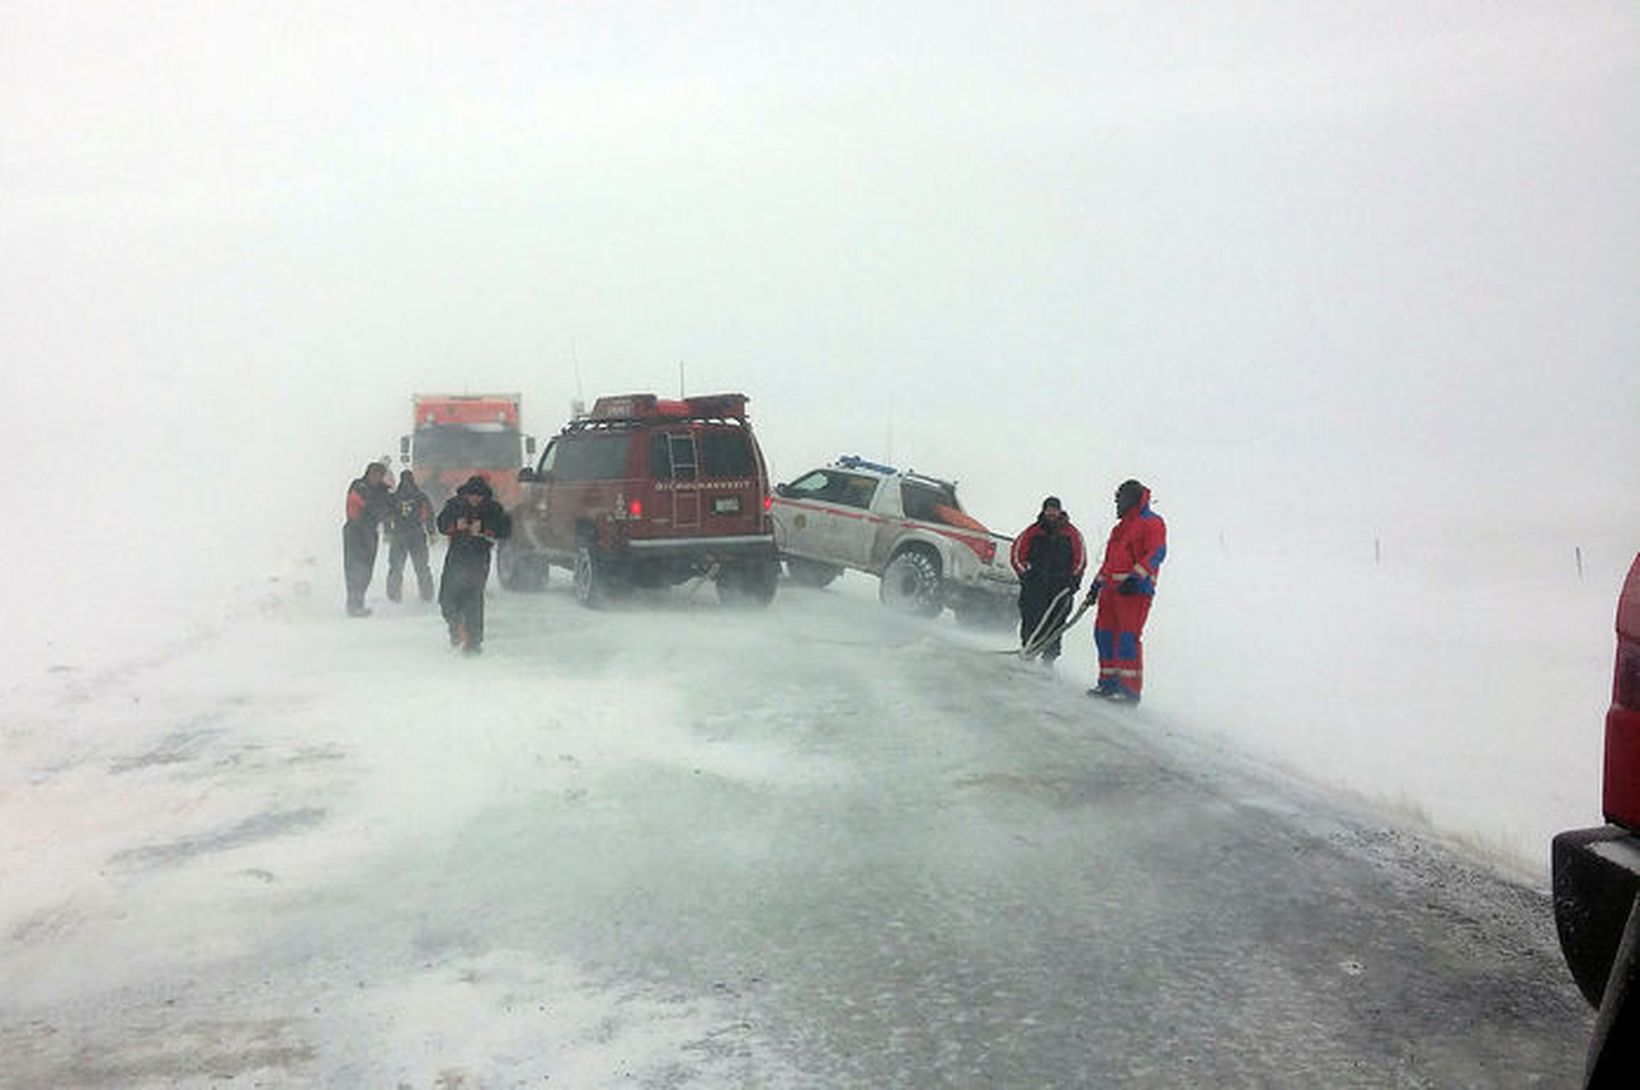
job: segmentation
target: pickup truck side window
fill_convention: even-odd
[[[803,498],[814,499],[826,488],[829,480],[828,474],[821,469],[810,473],[791,483],[788,488],[791,493]]]
[[[983,525],[963,512],[952,488],[936,486],[919,482],[903,482],[901,492],[903,509],[907,517],[916,520],[940,523],[963,528],[984,530]]]
[[[549,443],[541,455],[537,471],[537,476],[542,479],[553,470],[559,447],[559,442],[555,439]]]
[[[878,487],[878,481],[872,478],[847,474],[842,474],[846,479],[844,486],[845,492],[838,502],[862,509],[870,508]]]
[[[943,490],[918,483],[904,482],[901,489],[903,509],[908,518],[924,521],[942,521],[936,511],[937,506],[953,507],[957,506],[954,494],[948,495]]]
[[[865,509],[870,507],[878,485],[877,480],[870,477],[833,470],[816,470],[789,485],[789,492],[797,497]]]

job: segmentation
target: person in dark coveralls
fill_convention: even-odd
[[[353,617],[366,617],[371,612],[364,604],[364,596],[373,577],[379,538],[379,528],[392,512],[391,493],[388,486],[388,468],[383,462],[370,462],[363,475],[351,482],[346,494],[346,507],[343,531],[343,555],[347,614]]]
[[[1020,634],[1022,645],[1039,631],[1050,631],[1068,616],[1081,582],[1086,562],[1085,546],[1079,530],[1071,523],[1058,497],[1050,496],[1043,500],[1037,520],[1015,538],[1010,557],[1011,565],[1021,581],[1018,605],[1021,619]],[[1041,660],[1050,670],[1061,652],[1061,637],[1056,636],[1041,650]],[[1054,614],[1045,620],[1051,606]]]
[[[401,602],[406,558],[414,564],[420,600],[431,603],[434,596],[434,583],[428,559],[428,539],[435,529],[431,501],[418,486],[412,469],[403,469],[400,475],[398,486],[392,494],[393,510],[388,529],[389,549],[386,591],[389,601]]]
[[[1097,602],[1094,633],[1099,662],[1098,686],[1088,690],[1088,695],[1123,704],[1138,704],[1143,694],[1143,630],[1154,599],[1160,567],[1167,555],[1166,522],[1151,509],[1151,491],[1139,481],[1131,478],[1120,485],[1114,495],[1118,520],[1109,537],[1104,559],[1086,597],[1089,603]]]
[[[439,588],[439,604],[449,629],[451,645],[469,654],[478,654],[482,645],[484,621],[484,593],[490,567],[490,554],[494,542],[510,535],[511,519],[493,497],[492,489],[483,477],[475,475],[461,485],[438,514],[437,529],[450,538]]]

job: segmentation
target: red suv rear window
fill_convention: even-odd
[[[738,430],[709,430],[699,433],[701,464],[706,476],[724,478],[756,476],[756,466],[748,436],[745,432]]]
[[[649,441],[649,477],[659,480],[690,480],[698,478],[753,478],[757,476],[757,467],[748,433],[740,430],[695,428],[685,431],[655,432]]]

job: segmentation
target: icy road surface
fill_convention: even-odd
[[[486,656],[453,658],[430,609],[378,603],[375,618],[349,622],[328,587],[116,671],[65,667],[7,698],[0,792],[0,1084],[9,1087],[291,1086],[358,1087],[1574,1087],[1590,1020],[1556,954],[1548,901],[1343,803],[1197,746],[1154,711],[1093,707],[1071,680],[1051,681],[988,649],[1008,642],[886,616],[863,583],[817,593],[786,588],[768,613],[723,612],[710,593],[670,593],[602,614],[578,609],[561,579],[543,596],[492,595]]]

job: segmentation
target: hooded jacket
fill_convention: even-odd
[[[1033,579],[1056,583],[1079,583],[1086,567],[1086,551],[1081,533],[1071,522],[1068,515],[1063,515],[1049,524],[1040,517],[1015,539],[1010,555],[1010,562],[1015,572],[1022,580]]]
[[[510,536],[511,519],[493,496],[493,492],[482,478],[475,477],[463,484],[445,504],[437,519],[437,529],[450,537],[448,561],[460,558],[482,559],[487,564],[491,546],[494,541]],[[474,493],[481,498],[477,504],[468,504],[465,497]]]
[[[345,520],[350,524],[361,523],[373,529],[391,515],[392,509],[391,493],[385,483],[373,485],[368,482],[367,477],[361,476],[350,483],[346,496]]]
[[[434,514],[429,497],[412,479],[408,481],[401,478],[399,485],[391,494],[393,509],[391,520],[391,531],[400,537],[411,537],[431,531],[434,527]]]
[[[1137,593],[1152,597],[1155,592],[1157,574],[1167,552],[1165,521],[1150,509],[1151,491],[1145,487],[1136,504],[1121,517],[1111,531],[1103,561],[1096,578],[1104,586],[1110,587],[1129,579],[1138,579]]]

